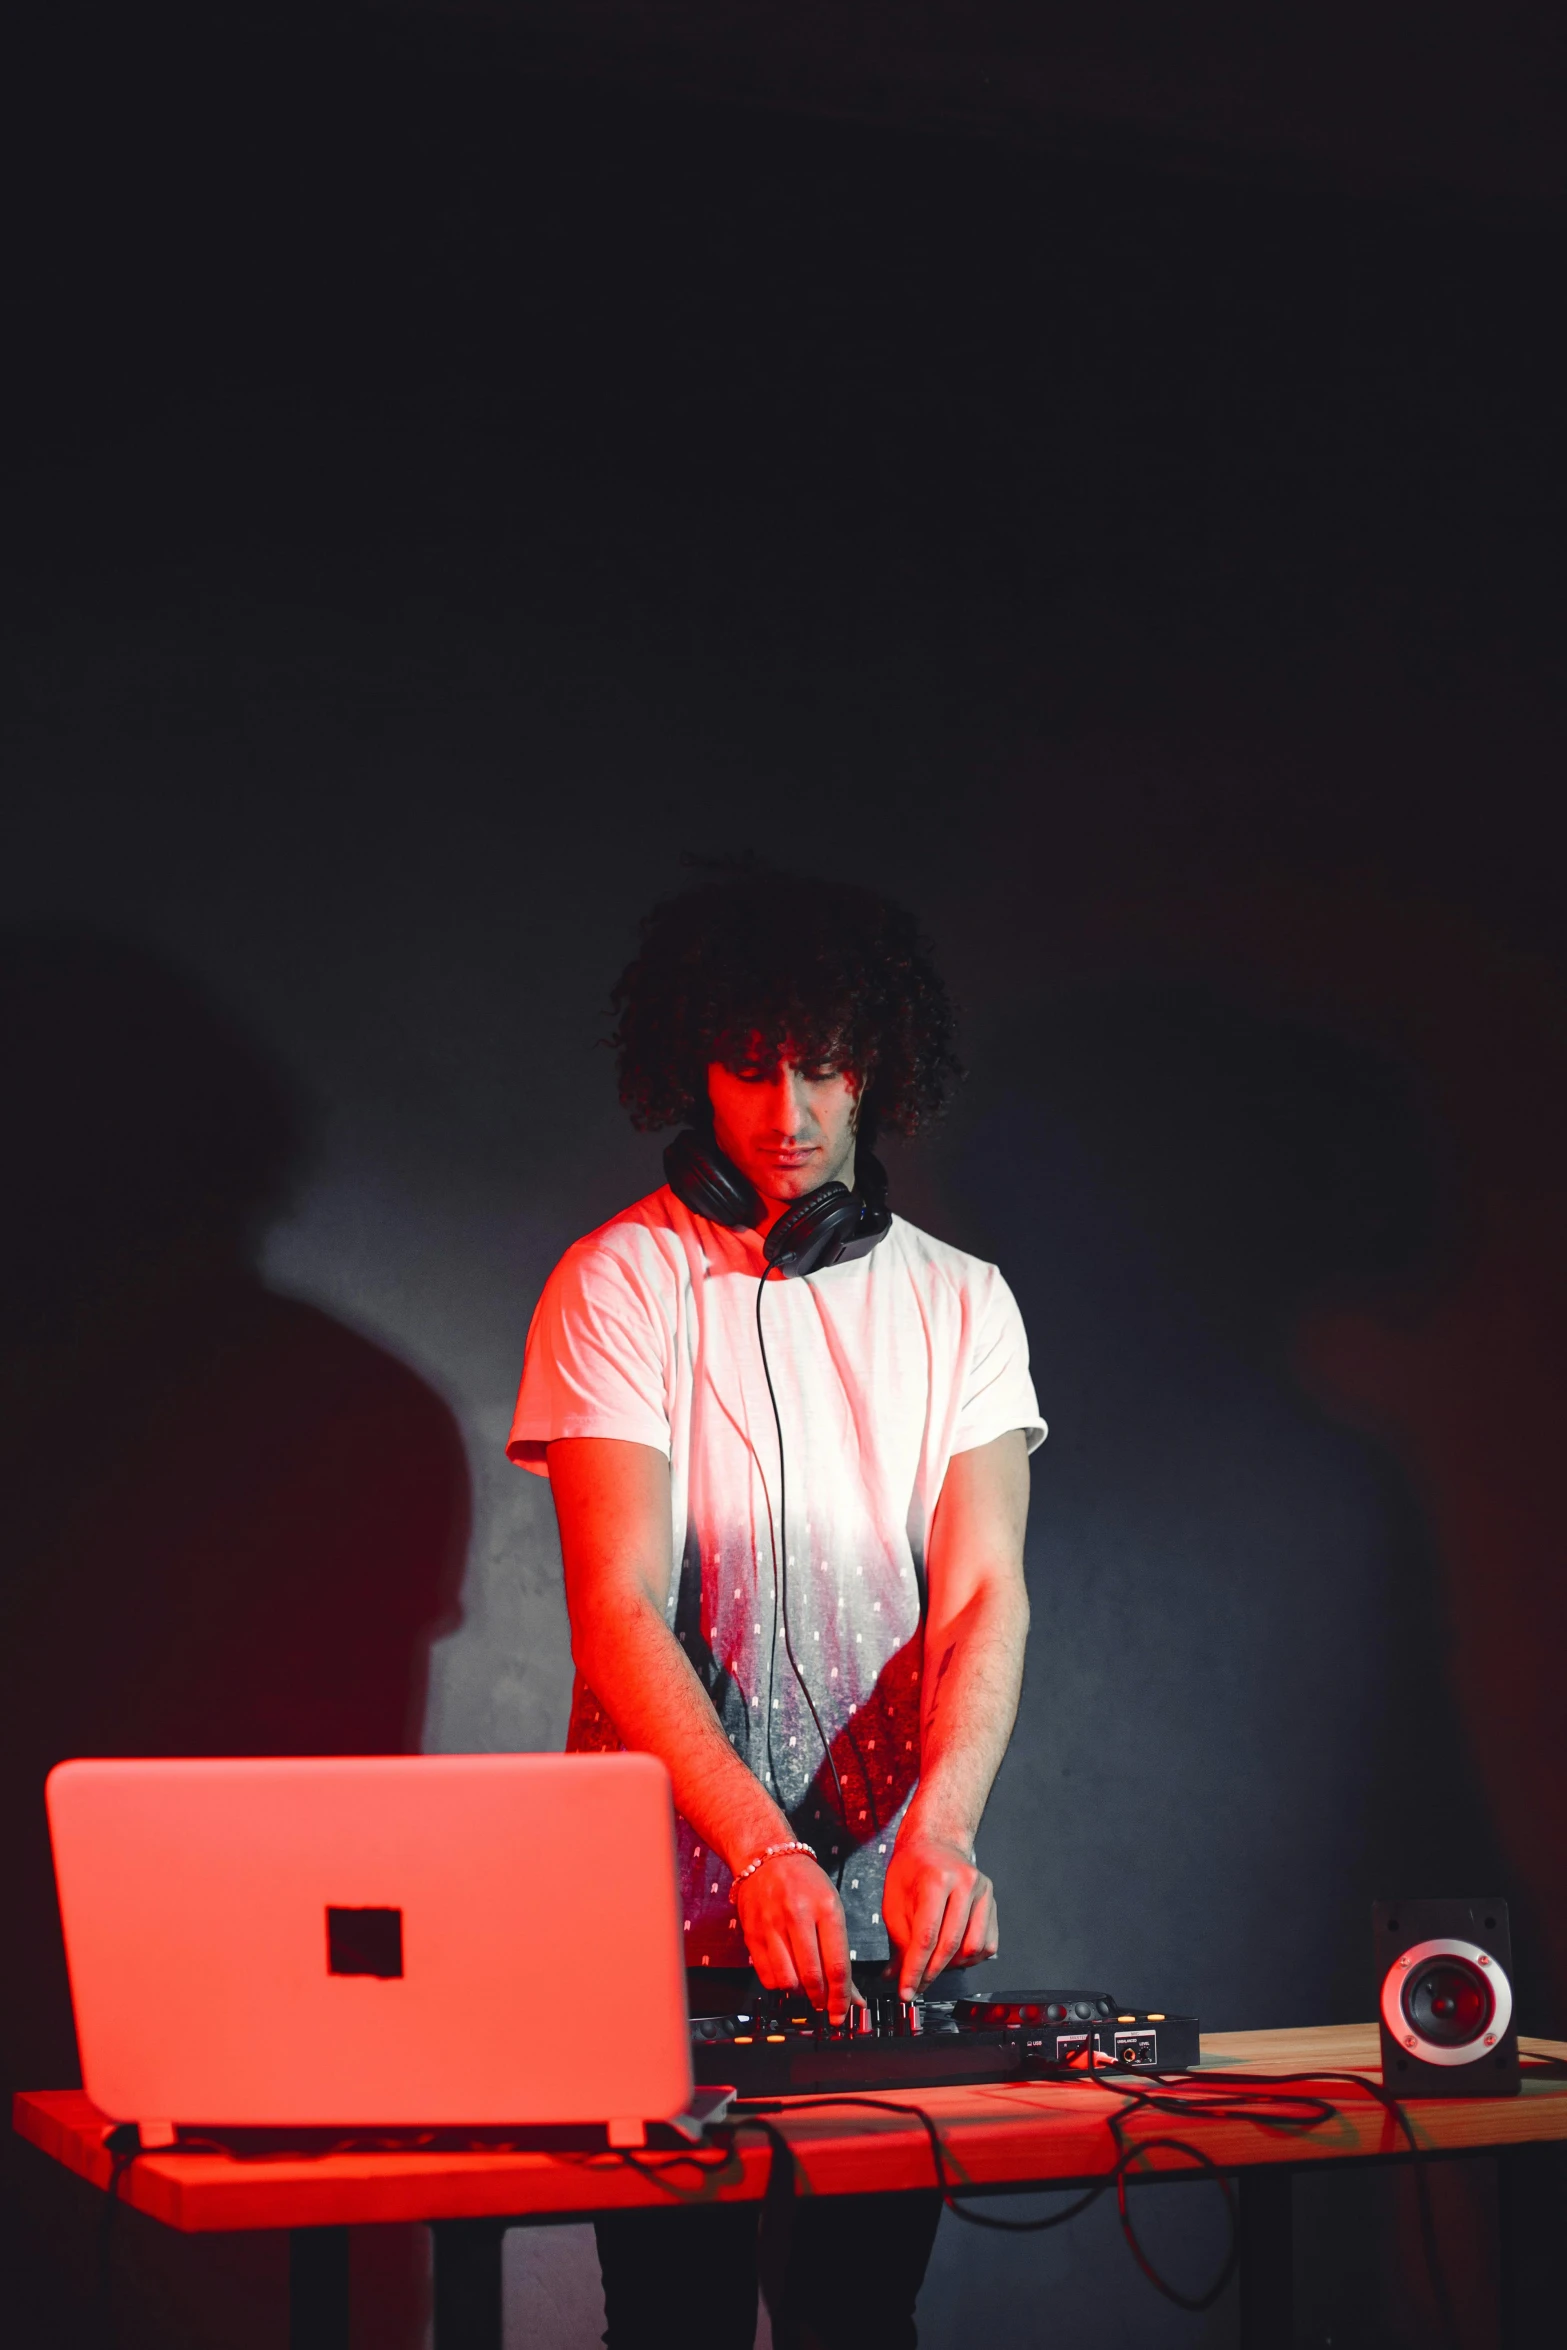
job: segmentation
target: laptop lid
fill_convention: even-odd
[[[666,2119],[688,2106],[691,2078],[673,1807],[667,1771],[647,1755],[524,1755],[363,1758],[67,1761],[48,1775],[47,1802],[85,2091],[109,2117],[216,2127],[480,2126]]]

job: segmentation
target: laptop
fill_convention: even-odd
[[[690,2114],[692,2080],[671,1784],[662,1764],[648,1755],[505,1755],[363,1758],[66,1761],[48,1775],[47,1804],[85,2092],[108,2118],[140,2124],[142,2144],[169,2143],[177,2126],[213,2129],[491,2128],[599,2123],[613,2145],[644,2143],[645,2125]]]

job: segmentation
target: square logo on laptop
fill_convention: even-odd
[[[354,1908],[327,1906],[327,1972],[343,1976],[371,1976],[386,1979],[403,1977],[402,1913],[399,1907],[372,1907]]]

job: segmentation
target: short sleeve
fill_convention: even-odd
[[[547,1474],[545,1445],[561,1437],[600,1437],[643,1443],[670,1455],[671,1442],[668,1396],[669,1329],[655,1296],[637,1269],[606,1249],[578,1246],[564,1257],[547,1282],[528,1332],[523,1372],[507,1452],[512,1461],[537,1474]]]
[[[1020,1311],[1003,1277],[992,1267],[985,1267],[986,1281],[976,1309],[972,1350],[966,1370],[951,1450],[954,1454],[978,1448],[1013,1429],[1023,1430],[1030,1454],[1044,1441],[1048,1429],[1040,1414],[1029,1368],[1028,1343]]]

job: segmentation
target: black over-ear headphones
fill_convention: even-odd
[[[885,1169],[869,1150],[857,1153],[855,1190],[833,1180],[795,1202],[766,1235],[762,1249],[768,1264],[786,1275],[800,1276],[868,1253],[888,1232],[891,1222]],[[689,1128],[677,1136],[663,1154],[666,1177],[676,1196],[694,1213],[729,1228],[755,1227],[766,1213],[759,1193],[709,1135]]]

